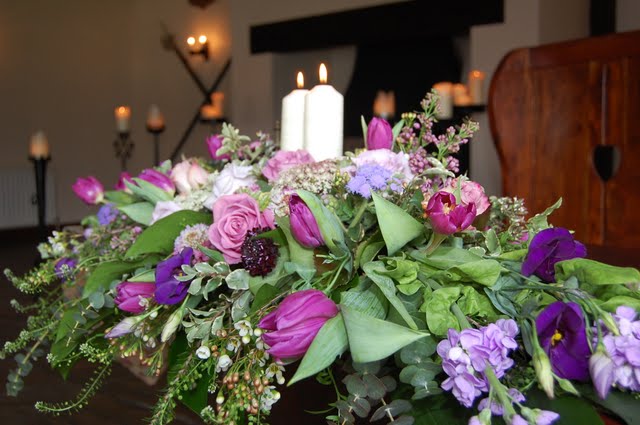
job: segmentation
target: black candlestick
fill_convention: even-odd
[[[159,147],[159,137],[162,132],[164,132],[165,128],[164,126],[160,127],[161,128],[154,127],[154,128],[147,126],[147,131],[152,134],[153,138],[154,146],[154,166],[160,165],[159,164],[160,160]]]
[[[47,238],[46,219],[46,173],[47,163],[50,159],[50,157],[30,157],[28,158],[33,162],[35,171],[36,189],[37,208],[38,216],[38,235],[41,240]]]
[[[121,170],[126,172],[127,168],[127,161],[131,156],[132,152],[134,148],[134,143],[130,136],[130,132],[119,132],[118,137],[113,143],[114,148],[116,156],[121,162]]]

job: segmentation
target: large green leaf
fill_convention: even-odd
[[[634,268],[628,267],[618,267],[583,258],[577,258],[569,260],[562,261],[555,264],[555,274],[557,282],[567,280],[570,276],[575,276],[581,284],[596,285],[612,285],[619,284],[640,283],[640,271]]]
[[[446,270],[454,275],[450,275],[454,280],[458,280],[478,283],[485,286],[490,286],[494,285],[500,276],[501,272],[501,267],[498,261],[490,259],[484,259],[457,265]]]
[[[289,249],[290,261],[296,265],[296,270],[301,276],[306,277],[315,275],[314,253],[312,249],[306,248],[299,244],[297,240],[293,236],[291,232],[289,219],[286,217],[277,219],[278,228],[284,233],[287,243]]]
[[[121,191],[111,190],[113,191],[105,191],[104,196],[106,200],[116,205],[117,206],[121,206],[130,204],[134,203],[135,199],[131,194]]]
[[[124,274],[132,272],[138,268],[157,264],[161,257],[156,255],[151,255],[136,261],[117,261],[101,263],[91,272],[83,289],[83,298],[87,297],[93,292],[107,290],[112,281],[121,279]]]
[[[186,226],[203,223],[206,224],[211,224],[212,220],[211,214],[187,210],[181,210],[159,220],[142,232],[126,253],[126,257],[130,258],[134,258],[144,254],[157,253],[168,255],[173,251],[175,239]]]
[[[154,205],[148,202],[141,202],[120,206],[119,205],[118,209],[125,214],[130,218],[136,222],[148,226],[152,219],[152,214],[154,210]]]
[[[153,204],[155,204],[160,201],[169,201],[174,197],[169,193],[151,183],[146,181],[139,178],[133,178],[133,182],[129,181],[125,181],[125,185],[135,194],[149,201]]]
[[[363,265],[362,268],[367,275],[377,286],[403,319],[412,329],[416,330],[418,327],[401,300],[396,294],[396,287],[394,281],[388,276],[384,275],[387,271],[384,265],[381,261],[374,261]]]
[[[400,207],[372,192],[372,197],[374,201],[377,219],[382,234],[387,247],[388,255],[392,255],[407,244],[410,241],[421,235],[426,228]]]
[[[348,347],[348,339],[342,314],[340,312],[338,315],[328,320],[319,331],[301,362],[295,374],[287,385],[292,385],[292,384],[315,374],[331,365],[337,357],[344,353]]]
[[[449,246],[439,246],[432,254],[427,257],[421,251],[414,251],[410,253],[411,257],[432,267],[443,270],[468,263],[481,260],[482,257],[465,249]]]
[[[418,331],[383,320],[369,316],[342,304],[341,309],[349,342],[349,348],[354,361],[358,363],[365,363],[380,360],[388,357],[407,345],[430,334]]]
[[[192,389],[180,392],[179,400],[186,406],[194,412],[199,415],[203,408],[207,406],[208,396],[208,387],[213,375],[213,369],[204,369],[200,378],[196,380],[196,385]],[[190,353],[194,350],[188,343],[185,334],[180,332],[170,347],[168,357],[168,364],[167,381],[171,382],[184,365],[184,362]]]
[[[360,290],[353,289],[348,291],[342,292],[340,302],[348,307],[370,316],[381,319],[383,319],[387,316],[389,302],[384,296],[379,288],[372,284],[368,289]]]
[[[456,317],[451,311],[451,307],[459,297],[461,292],[461,287],[456,286],[437,289],[431,294],[427,295],[423,308],[426,313],[426,321],[430,331],[437,335],[441,336],[446,335],[449,329],[455,329],[459,331],[461,327]]]

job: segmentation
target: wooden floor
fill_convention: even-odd
[[[38,413],[33,406],[36,401],[64,401],[73,399],[91,372],[91,368],[87,364],[75,369],[67,383],[58,374],[50,370],[44,358],[39,361],[25,381],[25,388],[18,398],[6,397],[5,386],[6,375],[16,364],[11,358],[0,361],[0,424],[5,425],[78,425],[82,424],[101,425],[131,425],[144,424],[163,386],[148,387],[119,365],[114,366],[113,373],[107,380],[103,388],[81,412],[71,416],[52,417]],[[307,380],[284,394],[280,402],[275,405],[269,423],[273,425],[316,424],[326,424],[322,417],[303,412],[324,409],[331,400],[332,394],[313,380]],[[16,273],[24,272],[32,265],[36,257],[36,237],[27,232],[0,237],[0,271],[10,266]],[[17,315],[9,305],[11,298],[22,299],[21,294],[12,287],[2,275],[0,279],[0,344],[4,345],[4,341],[15,338],[24,323],[24,317]],[[202,423],[195,414],[181,407],[178,412],[176,424],[194,425]]]

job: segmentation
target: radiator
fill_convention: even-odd
[[[37,209],[35,179],[34,171],[32,167],[23,167],[25,168],[0,169],[0,229],[31,227],[37,225]],[[55,185],[54,177],[53,173],[48,172],[46,186],[46,220],[48,224],[55,224],[57,220],[56,206]]]

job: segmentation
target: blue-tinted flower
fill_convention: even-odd
[[[182,265],[190,265],[193,257],[193,249],[189,248],[184,248],[180,254],[175,255],[157,265],[156,272],[156,283],[155,298],[158,304],[170,305],[179,303],[186,297],[189,284],[189,282],[182,282],[175,278],[182,274]]]
[[[387,169],[378,165],[366,164],[356,170],[355,174],[348,183],[346,187],[349,192],[360,195],[365,198],[371,198],[371,191],[382,191],[387,189],[391,182],[392,173]]]
[[[437,351],[442,359],[442,366],[445,373],[449,376],[441,385],[444,390],[451,391],[461,404],[467,407],[471,407],[476,397],[489,390],[489,385],[484,371],[487,366],[492,368],[497,378],[501,378],[509,368],[513,367],[514,361],[508,357],[511,351],[518,347],[514,337],[520,332],[516,323],[513,319],[501,319],[494,323],[479,329],[465,329],[458,333],[455,329],[449,329],[448,338],[438,344]]]
[[[119,213],[117,209],[114,204],[108,203],[100,208],[97,213],[97,217],[98,221],[101,226],[105,226],[113,222],[117,217]]]

